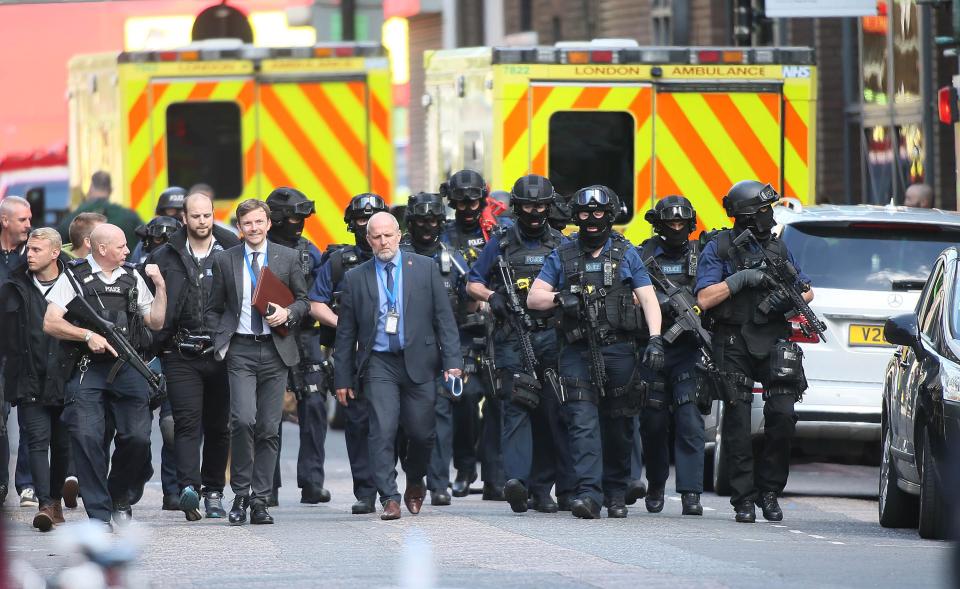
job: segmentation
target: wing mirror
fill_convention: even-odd
[[[917,317],[913,312],[892,317],[885,322],[883,335],[886,341],[893,344],[912,348],[917,356],[921,357],[925,354],[921,344]]]

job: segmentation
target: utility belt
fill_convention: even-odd
[[[601,330],[598,335],[599,343],[602,347],[618,344],[625,343],[633,345],[637,344],[637,338],[636,334],[620,331]],[[574,343],[578,342],[582,343],[584,347],[588,346],[586,338],[586,330],[590,328],[584,325],[572,331],[565,332],[566,338],[568,343]]]
[[[177,350],[183,354],[187,354],[195,356],[201,356],[213,352],[213,339],[211,335],[204,333],[192,333],[187,330],[180,330],[173,338],[173,344]]]

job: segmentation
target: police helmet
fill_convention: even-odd
[[[437,193],[430,193],[420,192],[410,196],[407,203],[405,211],[405,218],[408,224],[410,220],[421,218],[438,218],[441,220],[445,218],[446,208],[441,195]]]
[[[514,185],[511,192],[511,202],[514,206],[518,206],[522,204],[548,204],[552,202],[554,198],[555,191],[553,186],[549,179],[535,174],[531,174],[522,177],[517,180]]]
[[[174,233],[182,228],[183,224],[176,218],[160,215],[151,220],[148,224],[138,226],[134,232],[142,239],[161,239],[165,241]]]
[[[167,209],[174,209],[181,213],[184,208],[184,201],[186,194],[186,190],[181,187],[175,186],[171,186],[166,189],[160,194],[155,211],[155,215],[163,215]]]
[[[345,210],[344,217],[344,222],[347,224],[350,231],[355,231],[356,227],[355,221],[358,219],[368,219],[378,212],[389,212],[390,210],[383,199],[379,195],[372,193],[363,193],[353,196]]]
[[[573,215],[578,215],[580,212],[587,211],[604,210],[612,221],[621,211],[620,199],[614,191],[608,187],[601,185],[592,185],[579,190],[574,194],[570,204]]]
[[[288,187],[280,187],[273,190],[265,200],[271,212],[271,222],[280,223],[289,218],[297,217],[305,219],[313,214],[315,210],[314,202],[306,197],[301,191]]]
[[[729,190],[727,195],[723,197],[722,201],[726,214],[731,217],[742,215],[751,215],[756,213],[765,206],[769,206],[780,200],[780,196],[770,184],[766,184],[753,180],[745,180],[736,183]]]
[[[663,225],[664,222],[673,221],[683,221],[687,223],[688,233],[692,233],[696,227],[696,213],[691,202],[686,197],[675,195],[670,195],[658,201],[654,208],[647,211],[644,216],[645,220],[659,230]]]
[[[465,201],[481,200],[481,207],[487,194],[486,184],[482,176],[478,172],[468,169],[464,169],[453,174],[445,183],[441,184],[440,191],[441,195],[450,201]]]

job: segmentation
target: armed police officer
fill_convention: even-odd
[[[772,284],[768,262],[785,263],[795,270],[795,284],[787,285],[803,291],[802,298],[808,302],[814,298],[808,279],[801,271],[784,243],[771,233],[775,223],[772,206],[781,197],[769,184],[748,180],[735,183],[723,200],[726,213],[735,219],[733,229],[722,231],[706,245],[699,262],[695,290],[699,304],[714,324],[713,356],[725,384],[720,389],[724,401],[722,432],[732,491],[731,502],[736,512],[736,522],[755,522],[755,504],[760,506],[767,521],[781,521],[783,516],[777,498],[787,483],[791,445],[797,418],[794,407],[806,386],[802,368],[802,352],[797,344],[787,341],[791,330],[784,314],[792,310],[792,303],[782,287]],[[751,439],[751,419],[752,387],[756,380],[764,386],[764,445],[760,456],[753,457]],[[756,239],[744,241],[748,229]]]
[[[184,203],[187,192],[180,186],[171,186],[161,192],[155,210],[155,217],[148,223],[136,227],[134,233],[141,239],[136,245],[130,258],[135,263],[141,263],[151,251],[163,244],[170,235],[182,227]]]
[[[466,497],[470,491],[469,486],[476,478],[476,461],[481,461],[481,477],[483,481],[483,500],[503,500],[504,475],[500,447],[501,420],[499,402],[485,403],[481,422],[479,403],[485,393],[490,394],[492,387],[483,385],[480,378],[467,378],[463,399],[455,408],[455,431],[454,462],[457,473],[452,489],[455,497]],[[464,169],[455,173],[440,187],[440,191],[454,211],[454,219],[445,226],[441,239],[460,252],[469,265],[475,263],[488,240],[481,221],[487,202],[488,190],[484,178],[474,170]],[[466,327],[461,331],[474,332],[476,342],[485,342],[492,320],[487,316],[487,330],[476,327]],[[477,363],[468,358],[465,365],[470,366]],[[481,305],[479,311],[485,315],[488,310]],[[475,430],[479,423],[480,431]]]
[[[445,218],[445,205],[441,196],[435,193],[416,193],[409,198],[405,212],[405,222],[408,232],[401,244],[401,249],[429,257],[437,263],[443,284],[449,298],[455,316],[460,324],[467,311],[464,289],[468,265],[459,252],[441,242],[440,236]],[[431,505],[444,506],[451,504],[449,472],[453,449],[454,422],[454,407],[463,391],[449,391],[438,374],[436,405],[436,437],[427,471],[427,485],[431,495]]]
[[[326,398],[325,378],[319,332],[313,320],[307,320],[299,326],[300,364],[290,370],[288,386],[297,397],[297,405],[300,441],[297,465],[297,483],[301,491],[301,503],[312,504],[329,501],[331,497],[324,485],[325,442],[328,424]],[[314,202],[294,188],[280,187],[272,191],[265,201],[270,208],[272,225],[267,237],[272,241],[293,249],[298,253],[302,272],[308,285],[315,283],[320,268],[322,255],[318,248],[302,235],[306,218],[314,214]],[[273,492],[268,503],[276,505],[280,483],[280,466],[278,457]]]
[[[147,328],[157,330],[163,327],[166,308],[165,282],[157,266],[150,264],[145,267],[145,272],[157,289],[152,295],[143,277],[124,261],[129,253],[123,231],[115,225],[101,224],[90,234],[91,256],[71,262],[48,293],[44,332],[60,339],[74,342],[79,359],[67,386],[63,419],[70,428],[73,456],[88,517],[109,523],[112,516],[116,522],[126,522],[131,518],[130,498],[145,463],[149,463],[151,421],[149,388],[146,379],[117,353],[87,314],[89,310],[75,298],[82,297],[98,316],[118,326],[135,348],[145,350],[150,346]],[[107,478],[108,463],[104,437],[107,414],[112,414],[116,434],[109,489]]]
[[[212,289],[214,253],[239,245],[240,241],[233,233],[216,225],[214,221],[213,201],[204,193],[194,192],[183,201],[186,225],[171,235],[167,243],[153,252],[148,261],[157,264],[166,279],[169,302],[163,327],[156,335],[156,345],[161,351],[161,359],[168,388],[168,398],[173,418],[173,442],[178,490],[177,507],[184,512],[187,522],[200,520],[199,499],[203,496],[205,516],[209,518],[226,518],[222,502],[230,443],[229,418],[230,401],[226,365],[214,357],[212,335],[216,326],[207,324],[204,309]],[[161,430],[167,427],[161,417]]]
[[[528,175],[517,180],[513,187],[510,200],[516,223],[500,230],[488,242],[471,270],[467,291],[477,300],[486,301],[497,320],[495,343],[495,362],[499,375],[498,399],[501,405],[502,419],[501,449],[506,482],[503,493],[514,512],[527,512],[529,496],[534,509],[554,514],[559,507],[550,494],[555,482],[557,496],[567,509],[576,484],[566,431],[561,418],[557,393],[543,377],[545,370],[556,370],[557,340],[553,310],[541,311],[527,309],[526,301],[530,286],[539,273],[548,255],[562,243],[563,235],[548,225],[548,211],[556,195],[550,180],[537,175]]]
[[[308,296],[311,302],[311,315],[321,323],[324,345],[332,346],[337,325],[337,310],[341,284],[347,271],[370,259],[372,255],[371,247],[366,238],[366,226],[369,219],[378,212],[388,212],[389,208],[380,196],[372,193],[362,193],[353,197],[344,211],[344,221],[355,240],[355,244],[334,246],[328,248]],[[368,449],[369,421],[369,409],[362,390],[355,387],[357,397],[345,407],[337,408],[345,414],[345,440],[352,473],[354,494],[357,500],[352,507],[352,513],[357,515],[374,513],[376,500],[376,488],[373,482]]]
[[[669,474],[670,456],[669,448],[671,421],[675,434],[676,491],[681,494],[682,511],[683,515],[703,515],[699,497],[703,490],[704,422],[696,403],[698,388],[696,365],[699,358],[699,348],[695,333],[671,329],[678,324],[667,293],[659,284],[655,284],[662,315],[662,332],[676,337],[667,337],[664,365],[649,389],[640,420],[640,432],[649,485],[645,501],[646,510],[659,513],[663,508],[665,485]],[[645,220],[653,226],[656,235],[638,246],[639,255],[652,276],[663,277],[671,284],[684,290],[674,295],[686,297],[691,305],[695,304],[693,293],[700,242],[690,240],[689,236],[696,229],[696,213],[689,200],[681,196],[666,196],[645,214]]]
[[[621,209],[618,196],[608,187],[596,185],[581,189],[573,197],[571,208],[579,230],[576,240],[567,241],[549,255],[528,296],[527,303],[531,309],[545,311],[561,306],[560,329],[565,339],[558,361],[563,409],[568,429],[577,485],[572,511],[575,516],[587,519],[599,518],[601,504],[608,507],[608,517],[626,518],[625,494],[630,477],[634,416],[638,412],[643,389],[649,378],[636,363],[638,337],[649,337],[643,356],[643,365],[654,372],[663,367],[664,355],[660,332],[661,314],[654,290],[636,249],[612,228],[614,221]]]

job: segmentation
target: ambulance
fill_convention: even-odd
[[[770,183],[782,195],[804,204],[815,201],[816,68],[812,49],[796,47],[729,48],[702,47],[641,47],[629,40],[598,40],[580,43],[560,43],[555,46],[472,48],[430,51],[424,54],[428,184],[436,187],[457,169],[470,168],[482,173],[493,189],[509,189],[517,178],[530,172],[549,177],[562,195],[592,184],[605,184],[623,199],[626,211],[619,221],[626,236],[636,243],[651,235],[651,227],[643,219],[644,212],[665,196],[678,193],[692,200],[698,212],[698,229],[730,226],[720,200],[732,184],[745,178]]]
[[[112,176],[115,200],[136,210],[144,221],[152,219],[158,195],[171,184],[187,188],[196,183],[210,184],[215,192],[215,215],[220,222],[230,222],[239,200],[266,197],[275,186],[295,186],[315,201],[316,213],[306,221],[305,235],[322,248],[328,243],[353,242],[342,221],[343,211],[352,195],[372,191],[391,201],[394,184],[393,147],[391,133],[392,90],[388,61],[379,43],[342,43],[293,48],[261,48],[230,40],[209,40],[171,51],[144,51],[75,56],[69,63],[69,161],[70,185],[75,203],[86,190],[93,172],[106,169]]]

